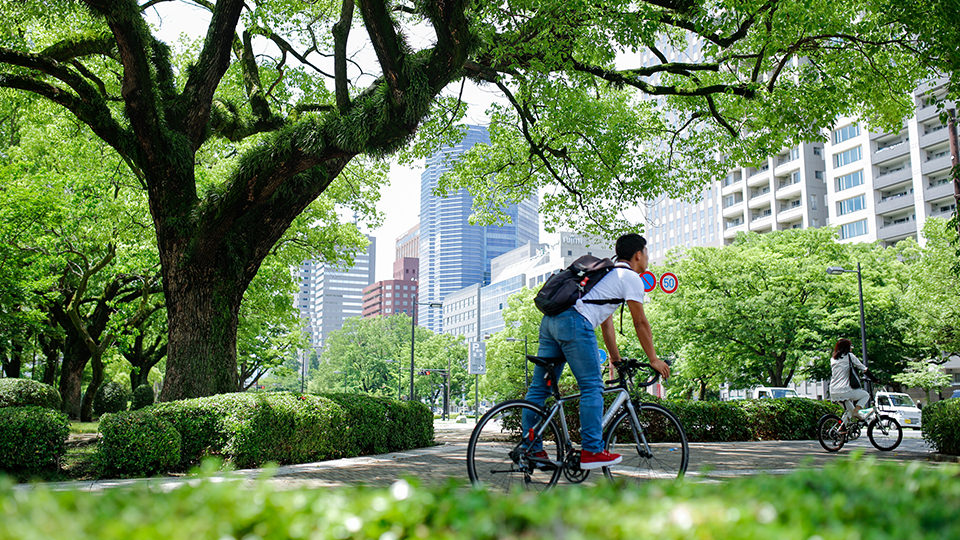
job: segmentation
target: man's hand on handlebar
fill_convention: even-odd
[[[663,379],[667,379],[670,375],[670,368],[668,364],[658,358],[653,358],[655,359],[651,359],[650,364],[660,375]]]

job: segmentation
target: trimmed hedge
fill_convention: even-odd
[[[168,471],[179,463],[181,439],[180,435],[170,423],[156,416],[139,411],[103,415],[100,421],[99,428],[102,438],[97,451],[97,461],[103,474],[112,474],[145,476]]]
[[[99,416],[111,413],[115,413],[127,410],[129,397],[129,393],[124,385],[113,381],[109,381],[101,385],[94,397],[93,406],[94,415]]]
[[[843,409],[840,405],[829,401],[821,401],[804,398],[778,398],[772,399],[738,400],[733,403],[744,411],[748,420],[753,439],[766,440],[813,440],[817,438],[816,429],[816,422],[823,414],[838,413]]]
[[[543,493],[497,493],[451,485],[423,488],[401,481],[388,488],[365,488],[279,490],[264,482],[247,489],[235,482],[196,482],[171,491],[151,491],[150,486],[107,490],[96,496],[76,491],[51,491],[41,486],[16,493],[9,485],[0,485],[0,539],[37,540],[68,538],[75,540],[192,540],[212,538],[256,538],[264,540],[327,539],[383,540],[390,539],[471,539],[484,540],[548,538],[634,540],[641,538],[669,540],[714,538],[731,540],[888,539],[937,540],[960,538],[958,466],[930,467],[886,462],[837,460],[821,470],[800,469],[788,475],[761,475],[742,477],[720,483],[654,482],[634,489],[602,482],[594,486],[566,486]],[[587,506],[590,511],[570,511]]]
[[[47,408],[35,406],[0,408],[0,470],[15,472],[25,471],[30,472],[57,467],[60,459],[66,453],[66,442],[69,432],[69,423],[65,414]]]
[[[144,413],[166,421],[181,435],[178,469],[185,469],[207,455],[221,456],[239,467],[256,467],[271,461],[281,464],[299,463],[402,450],[430,445],[433,439],[433,417],[426,405],[357,395],[333,394],[321,396],[282,392],[251,392],[229,394],[172,402],[159,403],[140,410]]]
[[[922,437],[941,453],[953,455],[960,455],[960,399],[948,399],[926,405],[922,410]]]
[[[16,378],[1,378],[0,383],[0,408],[5,407],[37,406],[60,411],[61,403],[61,397],[58,391],[52,386],[28,379]]]
[[[814,400],[806,398],[788,398],[729,401],[725,402],[713,401],[661,400],[643,392],[639,397],[644,402],[660,403],[674,413],[683,426],[689,442],[711,442],[765,440],[816,440],[816,422],[823,414],[832,413],[840,414],[842,407],[835,402]],[[564,409],[573,442],[579,442],[579,409],[576,404],[567,404]],[[609,394],[605,398],[605,405],[609,405],[613,398]]]
[[[155,400],[154,391],[150,385],[145,384],[137,387],[133,392],[130,406],[130,410],[137,410],[145,407],[154,404]]]

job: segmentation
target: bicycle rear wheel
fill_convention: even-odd
[[[542,443],[549,460],[536,459],[529,450],[529,439],[522,434],[522,413],[527,410],[536,416],[538,428],[546,419],[544,410],[525,400],[513,400],[496,405],[482,417],[473,431],[467,450],[467,462],[468,476],[473,484],[497,490],[525,489],[543,491],[556,483],[561,473],[561,456],[559,431],[554,421],[548,422],[543,433]]]
[[[822,416],[818,421],[816,430],[819,442],[823,448],[829,452],[837,452],[843,447],[846,441],[846,437],[841,431],[842,426],[840,417],[832,414],[828,414]]]
[[[873,446],[882,451],[890,451],[898,447],[902,439],[902,429],[898,422],[893,418],[888,416],[880,416],[869,423],[867,431],[868,436]]]
[[[632,422],[629,412],[625,409],[615,418],[605,437],[607,451],[622,454],[623,460],[620,464],[602,469],[606,477],[614,481],[639,484],[655,479],[674,479],[684,476],[689,460],[689,446],[681,422],[667,409],[657,404],[644,403],[635,405],[640,424],[638,428],[646,441],[645,445],[632,426]]]

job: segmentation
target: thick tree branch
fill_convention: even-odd
[[[590,74],[612,83],[634,87],[650,95],[707,96],[714,94],[732,94],[747,98],[753,97],[756,93],[750,86],[743,84],[717,84],[691,89],[670,86],[654,85],[635,77],[629,72],[616,71],[590,65],[574,60],[573,65],[574,70]]]
[[[181,128],[195,149],[199,148],[203,141],[210,115],[214,93],[229,65],[231,48],[240,14],[243,4],[243,0],[219,0],[214,7],[212,17],[200,56],[196,65],[191,70],[182,94],[182,99],[185,104]]]
[[[348,38],[353,19],[354,5],[354,0],[343,0],[340,19],[333,27],[333,33],[335,41],[334,50],[334,61],[335,89],[337,105],[342,114],[350,107],[350,99],[348,91],[347,68],[347,62],[346,55]]]
[[[404,68],[406,54],[404,50],[405,44],[397,32],[385,1],[381,0],[361,0],[359,8],[383,73],[383,78],[387,85],[389,98],[392,103],[397,105],[402,103],[409,84],[409,80]]]

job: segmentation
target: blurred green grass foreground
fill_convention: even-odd
[[[188,540],[263,539],[503,539],[508,538],[623,539],[653,538],[662,539],[938,539],[960,538],[960,466],[881,462],[854,457],[820,469],[801,470],[786,476],[752,476],[721,483],[669,482],[651,484],[641,489],[622,489],[607,483],[587,488],[562,484],[548,494],[487,492],[457,484],[426,489],[402,480],[389,488],[364,487],[314,490],[279,490],[264,481],[242,490],[233,482],[200,481],[168,492],[152,492],[145,488],[109,490],[99,493],[65,491],[54,492],[40,486],[17,490],[5,479],[0,487],[0,540],[93,539]]]

